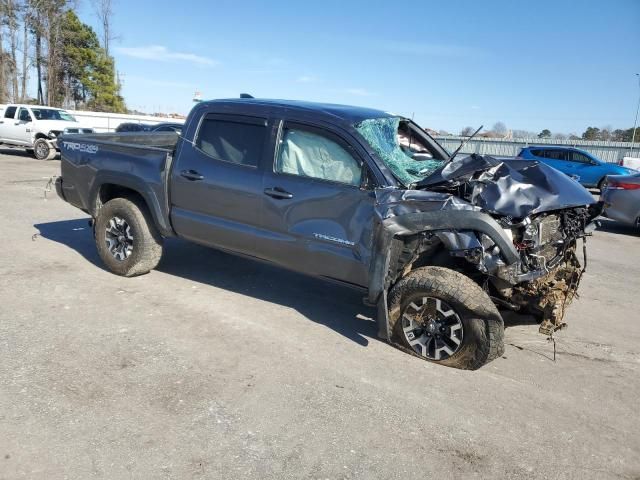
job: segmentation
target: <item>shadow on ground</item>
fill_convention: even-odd
[[[31,159],[35,161],[45,161],[43,160],[37,160],[30,151],[25,150],[20,148],[10,148],[0,144],[0,154],[10,156],[22,157],[26,157]],[[52,160],[60,160],[60,155],[58,152]]]
[[[362,304],[363,293],[256,261],[236,256],[176,239],[167,239],[165,253],[157,270],[172,275],[263,300],[294,309],[312,321],[324,325],[360,345],[367,346],[370,339],[376,339],[375,310]],[[40,236],[71,248],[95,265],[104,268],[97,253],[87,218],[38,224],[34,225]],[[241,309],[242,305],[238,304],[237,308]]]
[[[9,148],[5,146],[0,145],[0,154],[5,155],[12,156],[27,157],[34,158],[33,155],[22,149],[15,148]]]
[[[368,345],[369,339],[376,338],[375,310],[362,304],[363,293],[257,261],[229,254],[177,239],[166,239],[164,257],[157,270],[165,273],[259,299],[294,309],[310,320],[328,327],[362,346]],[[87,218],[38,224],[34,225],[40,236],[72,248],[97,267],[105,269],[96,250]],[[507,310],[502,310],[505,328],[523,325],[536,325],[537,321],[533,316]]]

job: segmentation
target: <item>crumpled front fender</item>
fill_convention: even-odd
[[[499,247],[505,264],[509,265],[519,261],[519,256],[510,238],[497,221],[487,214],[481,212],[469,210],[436,210],[438,211],[416,212],[386,218],[380,221],[376,229],[376,242],[370,274],[368,301],[378,306],[379,336],[388,340],[390,334],[387,314],[386,293],[390,285],[388,276],[389,272],[391,253],[391,245],[394,237],[406,236],[428,231],[436,234],[448,232],[473,231],[485,234]]]

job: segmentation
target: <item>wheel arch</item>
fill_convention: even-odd
[[[450,251],[459,249],[464,240],[458,236],[463,231],[482,233],[491,238],[500,249],[504,261],[508,265],[518,262],[520,258],[511,240],[496,220],[487,214],[471,210],[457,210],[412,213],[388,218],[379,223],[376,233],[375,251],[371,265],[369,281],[368,302],[377,305],[379,334],[381,338],[389,340],[391,335],[388,313],[387,295],[391,287],[415,266],[424,266],[433,255],[449,255]],[[408,253],[414,248],[411,244],[424,235],[431,237],[433,249],[418,255]]]
[[[142,202],[143,204],[150,212],[156,227],[163,236],[173,236],[174,233],[168,220],[164,214],[160,202],[152,190],[147,187],[141,180],[134,177],[125,176],[118,174],[117,176],[103,175],[95,180],[89,196],[90,201],[89,212],[93,217],[96,217],[101,207],[107,202],[115,198],[135,198]]]

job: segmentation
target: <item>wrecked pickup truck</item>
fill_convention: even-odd
[[[600,210],[590,194],[572,179],[545,165],[529,161],[503,161],[475,155],[457,161],[412,120],[376,110],[336,105],[243,98],[199,103],[190,113],[181,136],[169,133],[123,133],[60,137],[61,175],[55,184],[60,197],[91,215],[98,253],[109,270],[124,277],[145,274],[158,265],[163,251],[163,239],[176,236],[200,244],[268,261],[307,274],[331,280],[362,290],[366,304],[378,307],[379,335],[402,349],[428,360],[459,368],[475,369],[502,354],[504,325],[499,309],[520,310],[538,316],[542,333],[549,334],[564,326],[564,311],[575,295],[584,269],[576,254]]]

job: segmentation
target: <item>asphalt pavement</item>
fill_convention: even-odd
[[[505,355],[476,372],[461,371],[428,363],[408,355],[376,339],[375,311],[362,305],[360,293],[314,279],[177,240],[168,241],[165,257],[155,272],[128,280],[105,271],[96,253],[86,215],[57,198],[54,191],[44,192],[48,179],[59,172],[59,160],[40,162],[18,151],[0,151],[0,479],[176,479],[209,478],[276,479],[374,479],[411,478],[640,479],[640,317],[637,297],[640,285],[640,235],[632,229],[608,222],[588,240],[589,262],[578,300],[568,309],[568,328],[557,334],[557,356],[553,361],[553,346],[527,317],[508,317]]]

